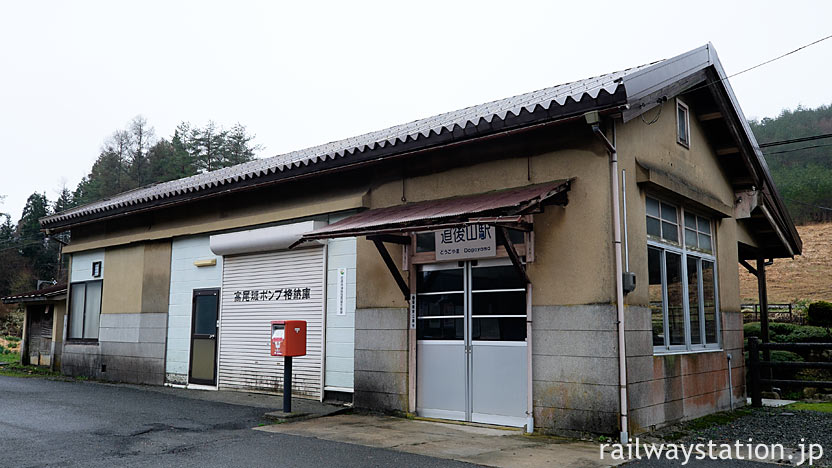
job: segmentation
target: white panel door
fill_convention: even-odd
[[[324,248],[313,248],[236,256],[224,258],[221,313],[220,318],[219,387],[281,391],[283,379],[283,358],[270,356],[270,322],[277,320],[305,320],[307,324],[307,356],[293,358],[293,393],[321,397],[324,288]]]

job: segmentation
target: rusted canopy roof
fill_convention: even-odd
[[[67,283],[62,283],[46,288],[40,289],[10,296],[2,297],[2,302],[8,304],[24,302],[29,302],[47,300],[66,294],[67,290]]]
[[[311,232],[304,235],[302,240],[309,240],[388,233],[410,232],[472,222],[497,223],[500,217],[518,216],[541,211],[543,204],[566,204],[571,181],[565,179],[551,182],[466,196],[418,202],[365,211]]]

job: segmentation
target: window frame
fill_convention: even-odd
[[[677,143],[690,150],[691,133],[690,130],[690,110],[688,105],[684,103],[681,99],[677,98],[676,101],[676,129],[677,137],[676,139]],[[680,125],[679,110],[684,109],[685,117],[684,126],[686,134],[686,139],[683,140],[679,131]]]
[[[676,244],[652,235],[647,235],[647,247],[659,250],[661,257],[661,273],[664,345],[653,345],[654,355],[714,351],[722,350],[721,319],[716,243],[716,232],[713,220],[703,216],[710,224],[712,248],[711,254],[698,249],[694,250],[686,246],[684,219],[686,210],[684,205],[670,203],[647,193],[645,200],[645,220],[647,198],[651,198],[659,202],[674,206],[677,211],[677,218],[681,220],[678,226],[680,243]],[[670,334],[666,256],[667,251],[681,256],[682,288],[681,292],[684,321],[684,331],[685,343],[681,345],[670,345]],[[707,343],[707,334],[705,322],[705,305],[702,261],[713,263],[715,326],[716,343]],[[697,310],[700,338],[701,343],[692,345],[691,332],[688,258],[696,258],[698,298]],[[691,214],[697,214],[691,210]]]
[[[68,287],[67,308],[67,322],[66,339],[68,343],[83,344],[97,344],[100,336],[100,318],[103,305],[103,279],[92,279],[94,280],[77,281],[71,282]],[[98,312],[99,318],[99,335],[94,338],[89,338],[83,337],[86,323],[87,287],[91,283],[101,283],[101,298],[99,301],[99,308]],[[84,298],[82,320],[82,337],[71,337],[70,334],[72,319],[72,285],[84,284]]]

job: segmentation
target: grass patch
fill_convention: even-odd
[[[8,362],[8,363],[0,367],[0,375],[14,377],[60,377],[63,375],[43,367],[22,365],[18,362]]]
[[[676,424],[660,431],[656,434],[659,438],[670,442],[677,441],[699,432],[715,427],[726,425],[731,423],[738,419],[752,414],[753,410],[749,408],[742,408],[732,411],[720,412],[704,416],[700,418]]]
[[[787,406],[786,408],[794,410],[802,410],[832,413],[832,402],[809,403],[803,402],[797,402]]]
[[[19,354],[15,353],[0,353],[0,362],[18,362],[20,357]]]

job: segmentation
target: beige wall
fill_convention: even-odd
[[[290,195],[268,189],[198,202],[193,204],[157,212],[152,215],[138,215],[128,221],[118,218],[109,222],[74,228],[72,243],[64,249],[64,254],[150,240],[169,239],[173,237],[226,230],[351,209],[364,206],[364,189],[359,187],[343,190],[324,192],[305,186]]]
[[[694,191],[716,199],[725,205],[733,207],[734,201],[733,189],[727,176],[720,166],[695,117],[696,110],[693,103],[685,101],[690,107],[691,143],[689,150],[676,142],[676,99],[670,99],[663,105],[661,117],[653,125],[647,125],[638,118],[618,127],[618,145],[620,165],[627,173],[627,226],[629,234],[630,270],[636,273],[638,288],[626,298],[629,305],[648,306],[646,238],[646,191],[636,183],[636,160],[659,167]],[[732,218],[717,220],[715,240],[717,248],[720,303],[722,310],[737,311],[739,294],[737,260],[737,223]]]
[[[102,313],[159,313],[167,311],[170,276],[171,241],[158,241],[105,249],[105,266],[102,300]]]
[[[611,302],[614,289],[614,276],[610,266],[612,252],[610,214],[608,157],[602,146],[592,139],[588,127],[584,125],[566,139],[559,130],[537,133],[534,138],[550,142],[548,148],[555,146],[558,150],[539,151],[540,141],[504,154],[509,159],[487,160],[481,163],[407,178],[404,183],[407,202],[413,202],[467,195],[575,177],[569,195],[568,207],[549,206],[534,218],[535,246],[535,262],[529,265],[528,273],[535,286],[533,300],[534,305],[560,305]],[[403,298],[372,243],[361,238],[358,242],[358,308],[406,307]],[[378,208],[402,204],[402,180],[396,179],[372,187],[368,196],[371,208]],[[401,258],[401,249],[387,244],[394,259],[399,262]]]

